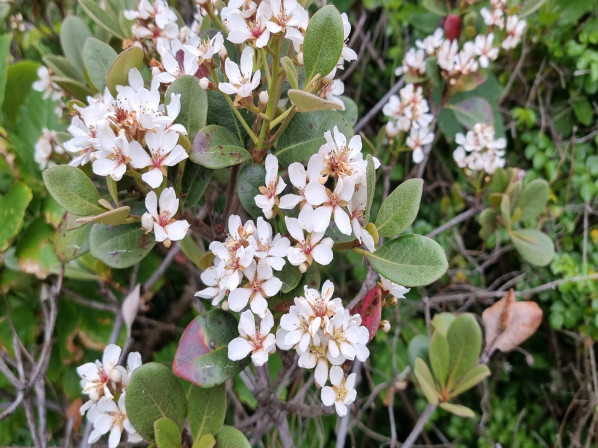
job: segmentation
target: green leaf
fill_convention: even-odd
[[[262,210],[257,206],[254,199],[256,195],[260,194],[259,187],[265,185],[265,179],[266,171],[263,165],[259,164],[250,164],[242,167],[237,180],[237,193],[241,203],[247,212],[253,217],[263,216]]]
[[[85,23],[81,18],[73,16],[69,16],[62,22],[60,34],[60,39],[63,50],[63,53],[79,76],[80,80],[84,78],[83,49],[86,39],[92,36],[91,32]]]
[[[76,80],[81,78],[68,60],[64,56],[49,54],[43,57],[42,59],[44,63],[48,68],[54,72],[54,76],[57,76],[66,78],[70,78]]]
[[[490,369],[485,365],[481,364],[475,366],[469,371],[462,376],[454,385],[451,391],[451,396],[453,397],[458,395],[471,388],[480,382],[485,378],[490,375]]]
[[[479,216],[479,220],[481,227],[479,234],[482,239],[486,240],[491,237],[493,233],[497,230],[498,226],[497,214],[495,210],[491,208],[487,208],[482,211]]]
[[[25,184],[21,182],[15,182],[9,189],[4,196],[0,197],[0,254],[6,248],[8,241],[18,233],[23,223],[25,212],[32,198],[32,193],[30,188]]]
[[[305,92],[301,90],[290,89],[288,92],[289,99],[296,108],[298,112],[310,112],[334,109],[339,110],[343,107],[337,103],[327,100],[311,93]]]
[[[10,49],[11,37],[8,33],[4,35],[0,36],[0,107],[1,109],[4,100],[6,84],[7,82],[9,61],[10,57]]]
[[[366,256],[376,271],[383,276],[396,283],[410,287],[430,284],[442,276],[448,268],[445,252],[434,240],[423,236],[410,234],[401,236],[388,242],[373,253],[367,253]]]
[[[482,343],[481,330],[473,315],[467,313],[459,316],[453,321],[448,330],[447,334],[447,338],[449,350],[449,360],[450,358],[448,385],[452,385],[476,365],[481,351]]]
[[[325,143],[324,132],[333,130],[334,126],[338,126],[340,132],[344,134],[348,139],[352,136],[353,130],[348,120],[336,111],[318,111],[307,113],[299,113],[294,116],[278,140],[275,154],[283,166],[287,166],[291,163],[296,162],[307,162],[311,155],[317,153],[320,147]]]
[[[509,196],[507,194],[503,194],[501,199],[500,208],[501,215],[504,225],[507,230],[511,228],[511,204]]]
[[[341,96],[340,99],[344,102],[345,109],[338,112],[345,117],[353,127],[356,123],[358,118],[358,113],[359,113],[357,104],[350,98],[345,96]]]
[[[449,368],[449,347],[447,337],[441,332],[435,332],[431,339],[429,351],[429,357],[432,370],[435,378],[443,389],[445,387]]]
[[[94,92],[89,88],[82,82],[68,78],[58,76],[54,76],[53,81],[76,98],[82,101],[85,101],[87,97],[93,95]]]
[[[57,257],[60,261],[65,262],[73,260],[89,251],[89,240],[92,225],[81,225],[76,222],[76,216],[69,213],[66,213],[58,226],[54,240],[54,249]]]
[[[546,234],[534,229],[521,229],[508,232],[516,249],[523,259],[536,266],[545,266],[549,264],[554,256],[554,243]]]
[[[446,5],[442,0],[422,0],[421,4],[424,8],[433,13],[440,16],[444,17],[448,15],[449,11],[447,10]]]
[[[374,160],[372,155],[368,154],[366,157],[367,166],[366,169],[366,178],[367,196],[366,205],[364,213],[364,221],[366,224],[369,223],[371,210],[375,195],[376,179],[375,167]]]
[[[491,180],[490,188],[493,192],[498,193],[502,193],[506,189],[509,180],[507,176],[506,170],[500,167],[498,167],[494,173],[492,177],[492,182]]]
[[[299,89],[298,83],[298,79],[297,70],[294,63],[292,61],[288,56],[284,56],[280,61],[281,64],[285,72],[292,89]]]
[[[318,74],[323,77],[329,74],[335,67],[340,57],[344,44],[344,34],[342,18],[338,10],[332,5],[322,7],[311,17],[305,35],[303,46],[303,52],[305,72],[306,86],[308,86],[313,77]]]
[[[438,404],[438,394],[435,385],[434,379],[427,365],[421,358],[417,358],[415,361],[414,373],[425,396],[428,402],[434,406]]]
[[[121,207],[114,209],[106,211],[98,215],[78,218],[75,220],[79,223],[99,223],[109,225],[117,225],[124,224],[127,220],[130,214],[130,206],[121,206]]]
[[[239,142],[235,135],[222,126],[214,125],[208,125],[200,130],[195,136],[190,157],[191,161],[199,165],[212,169],[220,169],[243,163],[251,160],[251,156]]]
[[[89,178],[78,168],[66,165],[59,165],[44,170],[43,177],[46,187],[51,195],[64,209],[73,214],[80,216],[98,215],[106,211],[97,203],[100,198],[97,190]]]
[[[15,254],[18,258],[19,270],[27,273],[32,274],[41,279],[45,278],[52,272],[57,272],[60,266],[60,262],[55,255],[52,240],[55,234],[55,229],[50,225],[45,222],[43,217],[39,217],[32,222],[24,231],[20,232],[19,238]]]
[[[545,208],[549,195],[549,190],[548,183],[542,179],[535,179],[526,185],[523,189],[516,204],[517,207],[521,208],[522,212],[520,219],[524,221],[535,219]]]
[[[168,367],[154,362],[150,362],[141,366],[134,370],[131,380],[126,392],[125,401],[128,416],[131,423],[140,435],[148,440],[152,440],[154,435],[154,423],[162,417],[166,417],[172,421],[180,432],[182,431],[187,413],[187,404],[184,390],[178,379]]]
[[[111,67],[118,55],[111,46],[95,38],[91,37],[86,42],[83,48],[83,63],[92,84],[102,94],[106,86],[106,78]]]
[[[245,368],[250,358],[238,361],[231,361],[228,357],[228,345],[233,338],[238,337],[238,324],[232,314],[219,309],[213,309],[195,318],[187,327],[181,337],[173,362],[173,371],[180,377],[202,387],[210,387],[224,383],[228,379],[236,375]]]
[[[214,434],[216,442],[216,448],[251,448],[250,443],[242,432],[235,428],[230,426],[223,426],[218,432]]]
[[[221,93],[216,91],[207,91],[208,101],[207,125],[216,124],[227,129],[237,136],[239,141],[241,142],[245,141],[247,134],[243,126],[226,101]],[[245,120],[250,126],[254,117],[242,109],[240,110],[241,116],[245,116]]]
[[[156,243],[153,235],[147,234],[143,228],[138,224],[130,224],[113,227],[100,224],[94,224],[91,231],[90,238],[90,246],[91,254],[109,266],[115,268],[125,268],[130,267],[140,262],[149,253]]]
[[[517,14],[518,19],[522,19],[533,13],[542,7],[546,0],[528,0],[524,2],[522,7]]]
[[[205,434],[212,434],[219,430],[224,423],[227,405],[226,388],[224,384],[208,388],[201,388],[191,384],[188,395],[188,404],[189,408],[188,417],[189,425],[194,440],[199,438]]]
[[[419,210],[423,188],[423,179],[414,178],[406,181],[397,187],[387,198],[381,206],[375,224],[380,236],[391,237],[404,232],[414,221]]]
[[[181,249],[187,258],[191,261],[197,266],[201,266],[202,261],[202,257],[205,255],[191,235],[187,234],[180,242]]]
[[[113,96],[117,96],[116,85],[128,85],[128,77],[129,71],[133,68],[142,69],[144,55],[143,50],[135,46],[133,46],[120,53],[110,68],[107,78],[106,84]]]
[[[422,358],[426,362],[429,357],[429,352],[430,340],[427,335],[419,334],[413,337],[409,342],[407,353],[408,354],[409,364],[414,370],[415,366],[416,358]]]
[[[182,437],[181,430],[178,428],[176,423],[167,417],[162,417],[154,422],[154,435],[157,448],[178,448],[182,447]]]
[[[194,442],[192,448],[214,448],[216,441],[213,435],[211,434],[204,434],[198,439],[194,440]]]
[[[2,105],[2,109],[6,117],[6,121],[2,125],[6,127],[15,123],[21,111],[21,107],[25,101],[31,97],[32,83],[38,79],[37,70],[40,65],[38,62],[23,60],[7,66],[7,78],[4,93],[4,101]],[[38,91],[33,93],[38,96]],[[30,151],[33,152],[33,144]],[[41,93],[39,97],[41,100]]]
[[[190,141],[193,141],[198,131],[206,126],[208,107],[208,97],[206,92],[200,87],[198,78],[190,75],[185,75],[178,78],[170,84],[165,95],[165,104],[170,104],[170,99],[172,94],[180,94],[181,108],[179,114],[174,122],[181,124],[186,128]]]
[[[433,332],[438,332],[446,336],[451,325],[454,321],[456,317],[453,313],[446,312],[436,313],[432,320],[431,324]]]
[[[78,0],[79,5],[80,5],[91,19],[98,25],[103,28],[111,34],[122,40],[127,38],[120,28],[118,16],[117,18],[111,10],[105,9],[107,10],[102,9],[95,0]]]
[[[440,403],[440,407],[446,411],[461,417],[471,418],[475,418],[475,413],[469,408],[465,406],[457,404],[447,403]]]
[[[185,164],[185,168],[182,181],[182,188],[183,208],[191,207],[197,204],[203,196],[204,193],[212,178],[213,171],[192,163]]]
[[[282,287],[281,289],[282,293],[287,293],[297,287],[302,278],[302,274],[298,267],[294,266],[287,262],[283,267],[281,271],[277,273],[277,277],[282,281]]]
[[[474,97],[463,100],[456,104],[449,104],[445,107],[452,109],[458,122],[468,129],[472,129],[478,123],[485,123],[490,125],[494,124],[494,113],[491,105],[485,98],[477,97]]]

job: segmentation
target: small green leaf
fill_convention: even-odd
[[[522,212],[520,219],[524,221],[535,219],[545,208],[549,195],[549,190],[548,183],[542,179],[535,179],[524,187],[517,202],[516,206],[521,208]]]
[[[446,17],[449,13],[446,7],[446,4],[441,0],[422,0],[422,6],[429,11],[439,16]]]
[[[54,76],[53,81],[65,90],[76,98],[84,102],[88,96],[92,96],[94,92],[84,84],[82,82],[69,78],[58,76]]]
[[[262,210],[257,206],[254,199],[256,195],[260,194],[259,187],[265,185],[265,179],[266,171],[263,165],[259,164],[250,164],[242,167],[237,180],[237,193],[241,203],[248,213],[255,218],[259,216],[263,216]]]
[[[430,284],[439,278],[446,272],[448,265],[444,250],[432,239],[419,235],[409,235],[401,236],[386,243],[375,252],[365,254],[376,271],[393,282],[406,286],[420,286]]]
[[[150,362],[141,366],[134,370],[131,380],[126,392],[125,401],[128,416],[131,423],[140,435],[148,440],[152,440],[154,435],[154,423],[162,417],[166,417],[173,421],[180,433],[183,428],[187,412],[187,404],[184,390],[178,379],[168,367],[154,362]]]
[[[73,260],[89,251],[89,240],[92,225],[81,225],[76,222],[76,216],[66,213],[58,226],[54,240],[54,249],[57,257],[60,261],[65,262]]]
[[[224,423],[227,405],[226,388],[224,384],[208,388],[201,388],[191,384],[188,395],[188,407],[189,405],[188,419],[193,439],[197,439],[206,434],[212,434],[218,431]]]
[[[472,129],[478,123],[494,124],[494,113],[490,104],[485,98],[479,97],[474,97],[463,100],[456,104],[449,104],[445,107],[452,109],[458,122],[468,129]]]
[[[113,96],[117,95],[116,87],[118,85],[128,85],[128,79],[129,71],[133,68],[141,69],[144,55],[143,50],[135,46],[132,46],[120,53],[110,68],[107,78],[106,84]]]
[[[43,56],[42,60],[47,67],[54,72],[54,76],[57,76],[66,78],[70,78],[75,80],[80,78],[79,74],[76,72],[68,60],[64,56],[49,54],[44,56]]]
[[[390,237],[403,233],[412,224],[416,217],[419,210],[423,188],[423,180],[418,178],[408,180],[397,187],[387,198],[381,206],[375,223],[379,233],[381,236]]]
[[[431,325],[434,332],[438,332],[446,336],[451,325],[454,321],[456,317],[453,313],[446,312],[436,313],[432,320]]]
[[[415,360],[415,366],[414,373],[425,396],[428,402],[434,406],[438,404],[438,394],[435,385],[434,379],[427,365],[420,357]]]
[[[208,125],[200,130],[196,135],[193,141],[192,151],[190,155],[190,160],[199,165],[212,169],[220,169],[243,163],[251,160],[251,156],[239,142],[235,135],[222,126],[214,125]]]
[[[101,8],[95,0],[78,0],[79,5],[80,5],[91,19],[98,25],[113,35],[122,40],[127,38],[120,28],[118,16],[117,18],[111,10]]]
[[[338,10],[332,5],[322,7],[311,17],[305,35],[303,46],[303,51],[306,83],[306,87],[314,76],[318,74],[323,77],[329,74],[335,67],[341,55],[344,43],[344,32],[342,19]]]
[[[115,227],[108,226],[101,224],[94,224],[91,231],[90,238],[90,246],[91,254],[109,266],[115,268],[125,268],[130,267],[140,262],[149,253],[156,243],[154,236],[150,234],[146,234],[145,230],[137,224],[120,225]]]
[[[284,56],[280,61],[282,66],[285,71],[288,80],[290,84],[292,89],[299,89],[297,70],[294,63],[292,61],[288,56]]]
[[[367,166],[366,169],[366,176],[367,198],[366,205],[364,213],[364,222],[369,224],[371,209],[374,200],[376,183],[376,177],[374,160],[372,155],[368,154],[366,157]]]
[[[511,229],[511,203],[508,194],[503,194],[501,199],[500,208],[502,220],[504,225],[506,229]]]
[[[216,448],[251,448],[250,443],[242,432],[235,428],[230,426],[224,426],[218,431],[214,435],[216,442]]]
[[[334,109],[339,110],[344,108],[339,104],[320,97],[311,93],[305,92],[301,90],[289,89],[288,94],[291,101],[296,108],[298,112],[310,112]]]
[[[449,350],[449,360],[450,358],[448,385],[450,386],[475,366],[480,355],[482,344],[481,330],[473,315],[467,313],[459,316],[453,321],[448,330],[447,334],[447,338]]]
[[[434,377],[443,389],[446,384],[449,366],[449,348],[447,338],[442,332],[435,332],[431,340],[429,351],[429,357],[432,370]]]
[[[186,128],[190,141],[193,141],[198,131],[206,126],[208,107],[208,100],[207,93],[200,87],[198,78],[190,75],[183,75],[172,82],[168,88],[165,95],[165,104],[170,104],[170,99],[172,94],[180,94],[181,107],[180,112],[174,123],[182,124]]]
[[[202,258],[204,254],[196,242],[190,234],[187,234],[180,242],[181,249],[187,258],[199,267],[201,263]]]
[[[43,177],[46,187],[51,195],[64,209],[73,214],[80,216],[98,215],[106,211],[97,203],[100,198],[97,190],[89,178],[78,168],[66,165],[59,165],[46,169],[43,173]]]
[[[0,254],[7,246],[8,241],[18,233],[23,223],[25,212],[32,198],[32,191],[27,185],[21,182],[15,182],[9,189],[4,196],[0,196]]]
[[[182,448],[182,437],[180,429],[174,421],[166,417],[162,417],[154,422],[154,435],[157,448]]]
[[[91,37],[86,42],[83,48],[83,62],[90,80],[94,87],[102,94],[106,86],[106,78],[111,67],[118,55],[111,46],[95,38]]]
[[[194,440],[194,442],[192,448],[214,448],[216,444],[216,440],[212,434],[204,434],[198,439]]]
[[[481,227],[479,234],[482,239],[487,240],[497,230],[498,226],[497,214],[495,210],[491,208],[487,208],[481,212],[478,218],[480,223]]]
[[[503,193],[506,188],[508,184],[509,178],[508,180],[506,171],[502,167],[498,167],[494,173],[492,177],[492,182],[491,180],[490,188],[493,192],[498,193]]]
[[[546,234],[534,229],[521,229],[508,232],[516,249],[523,259],[536,266],[545,266],[549,264],[554,256],[554,243]]]
[[[186,163],[182,181],[182,188],[183,208],[192,207],[198,203],[203,196],[204,193],[212,178],[213,171],[192,163]]]
[[[541,8],[546,1],[547,0],[529,0],[524,3],[522,7],[517,14],[518,18],[522,19],[526,17]]]
[[[475,366],[469,371],[462,376],[454,385],[451,391],[451,396],[453,397],[458,395],[471,388],[480,382],[485,378],[490,375],[490,371],[487,366],[482,364]]]
[[[440,403],[440,407],[446,411],[461,417],[471,418],[475,418],[475,413],[469,408],[465,406],[457,404],[447,403]]]
[[[422,358],[427,363],[429,356],[429,352],[430,340],[427,335],[419,334],[413,337],[409,342],[408,348],[407,352],[410,366],[413,368],[415,367],[415,362],[417,358]]]
[[[60,39],[64,54],[78,75],[80,80],[84,78],[83,49],[86,39],[92,36],[91,32],[85,23],[81,18],[74,16],[69,16],[62,22],[60,34]]]
[[[124,224],[127,220],[130,214],[130,206],[123,206],[118,208],[111,210],[106,211],[98,215],[77,218],[76,222],[84,224],[89,223],[99,223],[109,225],[117,225]]]
[[[300,281],[303,275],[297,266],[294,266],[287,262],[283,267],[281,271],[276,274],[278,278],[282,281],[282,287],[281,289],[282,293],[287,293],[296,288]]]

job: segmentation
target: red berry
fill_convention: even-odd
[[[461,33],[462,29],[462,20],[460,16],[454,14],[450,14],[445,20],[444,25],[444,30],[445,38],[451,40],[458,39]]]

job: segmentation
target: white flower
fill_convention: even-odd
[[[125,407],[125,392],[123,392],[118,401],[118,405],[111,399],[104,397],[89,411],[88,416],[89,421],[93,423],[94,428],[89,437],[88,443],[92,444],[98,441],[101,436],[110,432],[108,444],[109,448],[117,448],[123,431],[126,430],[128,434],[128,442],[133,443],[141,442],[142,438],[136,431],[130,422],[127,415]]]
[[[353,179],[349,177],[339,178],[334,191],[330,191],[318,182],[310,182],[307,186],[305,192],[305,196],[309,205],[320,206],[313,211],[313,227],[315,232],[325,232],[329,225],[332,215],[334,215],[334,220],[340,232],[346,235],[351,235],[351,226],[350,219],[347,213],[344,209],[353,195],[355,190],[355,184]],[[304,207],[304,211],[308,207]]]
[[[82,378],[81,385],[83,389],[83,393],[89,395],[90,400],[81,407],[81,414],[85,414],[83,413],[104,396],[111,400],[113,396],[111,389],[114,383],[118,383],[121,381],[124,369],[117,367],[121,352],[121,348],[113,343],[106,346],[103,354],[102,361],[89,362],[77,368],[78,375]]]
[[[489,61],[493,61],[497,58],[499,53],[499,49],[493,47],[494,34],[490,33],[488,36],[480,35],[477,36],[474,43],[475,47],[475,52],[479,57],[479,63],[481,67],[487,68],[489,65]]]
[[[422,41],[420,40],[416,40],[416,46],[421,49],[424,50],[427,56],[434,56],[437,50],[442,44],[444,40],[444,33],[442,28],[437,28],[433,35],[429,35]]]
[[[403,68],[404,72],[410,75],[416,77],[420,77],[426,74],[426,55],[424,51],[420,49],[411,48],[405,55],[403,61]]]
[[[302,163],[296,162],[289,165],[288,170],[289,178],[291,183],[297,190],[298,194],[288,194],[281,197],[280,200],[279,208],[284,209],[292,209],[298,204],[303,204],[306,202],[305,193],[305,188],[310,181],[320,182],[318,181],[322,178],[321,171],[323,170],[324,164],[323,158],[319,154],[315,154],[310,157],[306,170]]]
[[[322,286],[321,292],[305,286],[303,297],[299,297],[295,302],[308,322],[310,334],[314,336],[318,330],[326,330],[330,319],[339,312],[343,310],[342,302],[340,298],[331,299],[334,292],[334,286],[330,280],[326,280]]]
[[[63,93],[62,89],[53,80],[49,70],[43,65],[38,68],[37,73],[39,79],[32,84],[32,88],[37,91],[43,93],[43,98],[46,99],[50,98],[54,101],[58,100],[62,97]]]
[[[345,43],[344,43],[340,58],[337,64],[337,67],[341,68],[345,61],[350,62],[357,59],[357,55],[355,51],[348,47],[346,43],[349,37],[351,30],[351,25],[345,12],[341,16],[343,24],[343,29],[344,35],[343,39]]]
[[[225,72],[229,82],[218,84],[218,88],[225,94],[235,94],[242,98],[250,96],[253,90],[256,89],[260,82],[260,70],[258,69],[252,76],[254,51],[252,47],[246,46],[241,55],[240,66],[233,62],[228,57],[225,62]]]
[[[239,247],[233,250],[222,243],[217,241],[213,241],[208,248],[223,262],[217,265],[217,275],[220,280],[219,283],[220,290],[228,290],[232,291],[236,289],[242,280],[242,272],[246,269],[254,262],[254,254],[251,247]]]
[[[228,40],[236,44],[241,44],[247,41],[252,41],[257,48],[262,48],[268,45],[270,37],[270,32],[267,26],[267,19],[261,14],[257,14],[254,20],[250,19],[248,23],[239,12],[235,12],[228,15],[226,25],[229,31]],[[262,5],[267,6],[267,2],[263,2],[260,6],[260,9],[264,9]]]
[[[234,361],[243,359],[250,353],[252,353],[252,362],[257,366],[262,366],[267,362],[269,354],[275,352],[275,336],[269,332],[275,323],[271,312],[266,312],[257,329],[256,326],[253,313],[249,310],[241,313],[238,329],[241,337],[233,339],[228,346],[228,358]]]
[[[288,233],[298,242],[294,247],[290,247],[287,251],[288,262],[295,266],[299,266],[300,271],[304,273],[314,260],[321,265],[327,265],[332,261],[333,255],[332,251],[333,241],[331,238],[324,238],[324,232],[313,232],[313,211],[310,206],[305,206],[302,212],[311,210],[311,222],[306,222],[296,218],[285,217]],[[307,236],[303,235],[306,229],[308,233]],[[303,217],[309,216],[304,214]]]
[[[406,145],[413,150],[413,159],[414,163],[421,163],[424,158],[424,153],[423,148],[427,145],[432,143],[434,139],[434,134],[426,127],[421,127],[419,128],[412,128],[409,135],[406,140]]]
[[[222,20],[226,23],[230,14],[240,14],[244,19],[248,19],[253,16],[257,9],[257,5],[254,1],[250,0],[229,0],[227,7],[222,8],[221,13]]]
[[[137,20],[137,23],[133,24],[132,28],[133,36],[140,39],[145,38],[149,38],[155,40],[161,38],[176,39],[179,33],[177,21],[177,17],[174,11],[170,9],[166,0],[154,0],[153,6],[148,0],[140,0],[136,10],[125,10],[124,15],[127,20]]]
[[[305,307],[298,302],[300,298],[294,298],[295,305],[291,306],[288,313],[282,316],[280,322],[280,327],[277,332],[276,337],[277,344],[281,349],[286,350],[296,347],[299,352],[303,353],[307,350],[311,341],[311,335],[308,322],[306,317],[301,310]]]
[[[43,128],[42,130],[42,134],[35,144],[34,153],[34,159],[38,164],[41,169],[45,169],[48,165],[51,157],[53,153],[62,154],[64,152],[61,146],[57,143],[56,139],[57,135],[56,131]]]
[[[353,403],[356,398],[355,382],[356,374],[352,373],[345,379],[342,368],[338,366],[333,366],[330,370],[330,379],[332,386],[326,386],[322,388],[321,397],[323,404],[327,406],[332,406],[334,403],[337,414],[342,417],[347,414],[347,406]]]
[[[488,26],[496,26],[501,29],[504,27],[504,13],[502,8],[492,8],[491,11],[486,8],[482,8],[480,12],[484,20],[484,23]]]
[[[274,215],[273,207],[279,202],[278,195],[283,191],[286,186],[285,182],[278,176],[278,161],[275,155],[268,154],[265,163],[266,172],[265,181],[265,186],[260,186],[259,191],[263,194],[256,195],[254,199],[257,206],[261,208],[266,218],[270,220]]]
[[[264,7],[261,13],[265,18],[269,19],[266,24],[271,33],[275,34],[289,29],[290,28],[306,28],[305,18],[307,15],[302,6],[295,0],[270,0],[269,4],[269,8]]]
[[[328,348],[331,356],[335,358],[341,356],[348,360],[353,360],[356,358],[363,362],[369,357],[369,349],[365,346],[369,341],[369,331],[365,326],[361,326],[361,319],[360,315],[351,316],[349,310],[343,309],[336,312],[336,314],[329,320],[326,331],[331,336],[328,342]]]
[[[466,167],[474,171],[479,171],[483,170],[491,174],[499,167],[503,167],[505,163],[504,155],[505,155],[506,140],[503,138],[495,139],[495,132],[493,126],[487,125],[483,123],[477,123],[472,130],[465,135],[458,133],[455,138],[456,143],[460,145],[454,151],[453,156],[458,165],[462,168]]]
[[[353,177],[355,184],[365,172],[367,167],[367,162],[363,159],[361,137],[358,135],[354,135],[347,144],[347,138],[339,131],[336,125],[332,132],[327,130],[324,134],[326,143],[320,147],[318,153],[323,159],[324,166],[321,173],[326,177],[330,175],[337,179],[349,177]],[[317,179],[309,179],[313,181]]]
[[[335,79],[327,84],[323,89],[320,95],[325,97],[327,100],[337,104],[343,108],[340,110],[345,110],[345,106],[343,102],[340,97],[344,92],[344,84],[341,80]]]
[[[367,203],[367,185],[362,185],[355,193],[348,204],[349,216],[351,220],[351,224],[355,237],[371,252],[375,252],[375,244],[373,236],[363,227],[362,223],[364,222],[365,214],[365,210]]]
[[[102,126],[98,133],[98,137],[102,150],[96,153],[96,158],[91,165],[94,173],[101,176],[106,176],[110,175],[115,181],[120,181],[125,172],[127,163],[137,169],[145,168],[151,164],[151,160],[148,154],[137,141],[128,141],[124,134],[120,134],[117,138],[109,126]]]
[[[410,289],[403,286],[395,283],[382,276],[380,278],[381,282],[381,286],[383,290],[394,297],[398,299],[405,298],[404,295],[410,291]]]
[[[154,75],[161,83],[166,84],[172,83],[175,79],[183,75],[195,75],[199,67],[198,62],[198,57],[191,52],[185,50],[181,41],[177,39],[167,41],[160,41],[157,46],[157,50],[161,57],[161,60],[164,71],[160,71],[158,67],[154,67]]]
[[[184,47],[185,49],[194,55],[204,60],[210,60],[223,48],[224,40],[222,35],[219,31],[210,39],[202,40],[199,36],[195,35],[189,36]]]
[[[228,300],[230,309],[237,312],[243,310],[249,302],[252,313],[257,315],[263,318],[268,311],[266,298],[271,297],[278,293],[282,286],[282,281],[273,275],[272,269],[268,263],[264,261],[257,263],[253,263],[243,271],[248,282],[242,287],[237,288],[230,293]]]
[[[145,201],[147,211],[142,218],[143,227],[148,231],[153,230],[157,242],[174,241],[182,240],[185,237],[190,225],[186,220],[176,220],[172,217],[177,213],[179,205],[179,200],[176,196],[174,188],[170,187],[163,190],[160,196],[159,203],[160,212],[158,214],[158,202],[156,192],[150,191],[147,195]],[[153,229],[150,228],[153,223]]]
[[[272,239],[272,228],[270,224],[261,217],[257,218],[257,228],[255,232],[247,238],[249,244],[253,250],[256,258],[264,261],[269,264],[272,269],[279,271],[283,268],[285,262],[284,258],[290,245],[290,241],[286,238],[277,233]]]
[[[321,330],[312,335],[312,340],[305,351],[301,352],[298,361],[298,366],[307,369],[311,369],[315,368],[314,375],[315,382],[319,387],[323,387],[326,383],[328,379],[329,367],[330,363],[338,364],[342,363],[342,358],[332,359],[328,351],[328,342],[329,336],[324,334]]]
[[[188,157],[188,155],[181,145],[178,144],[179,134],[176,132],[166,130],[162,128],[157,128],[155,132],[148,132],[145,136],[145,141],[151,153],[151,166],[150,170],[142,175],[142,180],[149,184],[153,188],[158,188],[162,183],[163,179],[167,174],[167,167],[176,165],[180,162]]]
[[[526,20],[520,20],[515,16],[511,16],[507,18],[506,26],[507,38],[502,42],[502,47],[507,50],[515,48],[519,43],[527,26]]]
[[[221,281],[221,279],[219,275],[217,266],[211,266],[201,273],[201,281],[208,287],[195,293],[195,296],[206,299],[211,299],[214,306],[218,305],[224,297],[226,293],[226,289],[221,289],[219,285]],[[223,261],[219,262],[223,264]]]
[[[129,384],[133,373],[136,369],[142,365],[142,360],[140,352],[130,352],[127,358],[127,366],[125,372],[122,376],[122,383],[126,388]]]

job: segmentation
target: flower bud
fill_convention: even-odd
[[[228,300],[223,300],[221,303],[221,307],[223,311],[228,311],[229,309],[229,305]]]
[[[268,103],[269,99],[269,96],[267,91],[263,91],[259,93],[259,100],[260,104],[264,105]]]
[[[380,322],[380,327],[379,327],[383,332],[388,333],[390,332],[391,326],[390,322],[388,320],[384,320]]]
[[[199,82],[200,87],[204,90],[208,90],[210,85],[210,82],[208,78],[204,77],[200,79]]]
[[[225,46],[222,46],[222,47],[218,53],[220,58],[223,59],[225,59],[228,55],[227,51]]]

